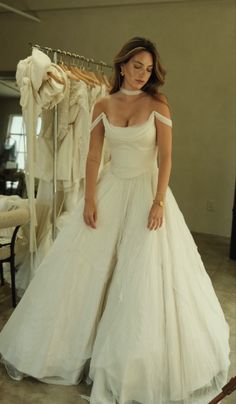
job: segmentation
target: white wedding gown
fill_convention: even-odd
[[[97,184],[97,201],[98,217],[96,230],[86,226],[83,220],[83,199],[69,216],[66,224],[40,266],[20,302],[0,334],[0,352],[9,372],[17,378],[30,375],[44,382],[67,385],[76,384],[89,376],[93,383],[90,399],[91,404],[207,404],[221,389],[226,382],[229,365],[229,328],[209,277],[206,272],[194,241],[169,187],[167,188],[164,222],[160,229],[151,232],[147,227],[148,215],[157,186],[156,139],[155,119],[159,119],[164,124],[172,126],[171,120],[154,111],[145,123],[137,126],[123,128],[111,125],[103,112],[92,126],[102,119],[105,129],[105,135],[111,151],[111,160],[103,169]],[[89,363],[89,375],[84,372]]]

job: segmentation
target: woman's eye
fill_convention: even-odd
[[[135,69],[140,69],[142,67],[140,66],[134,66]]]

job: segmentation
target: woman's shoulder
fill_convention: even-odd
[[[109,93],[109,95],[104,96],[100,98],[95,102],[94,106],[94,110],[102,112],[106,112],[107,108],[108,105],[113,97]]]
[[[100,98],[95,102],[94,106],[101,107],[105,106],[106,105],[108,101],[110,96],[109,95],[105,95],[107,96],[104,96]]]
[[[100,98],[99,98],[95,103],[93,107],[93,116],[97,116],[103,112],[106,112],[107,100],[107,98],[110,96],[104,96]]]
[[[170,119],[171,119],[171,113],[169,105],[167,96],[161,93],[159,93],[158,96],[158,98],[156,97],[152,99],[152,108],[153,110]]]

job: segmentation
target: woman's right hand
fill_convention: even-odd
[[[93,228],[96,228],[97,216],[97,212],[96,205],[94,199],[85,199],[84,209],[83,216],[84,218],[84,222],[89,226]]]

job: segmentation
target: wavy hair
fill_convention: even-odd
[[[153,61],[153,67],[151,75],[148,81],[142,88],[143,91],[162,102],[168,105],[166,96],[160,93],[159,92],[159,87],[163,85],[165,82],[166,71],[162,65],[161,62],[159,53],[154,43],[147,39],[142,37],[135,37],[130,39],[127,43],[125,43],[121,49],[116,55],[113,60],[114,67],[113,74],[111,81],[112,87],[110,91],[110,95],[118,91],[122,85],[123,80],[123,76],[121,76],[121,65],[126,63],[135,55],[142,51],[147,51],[152,55]]]

